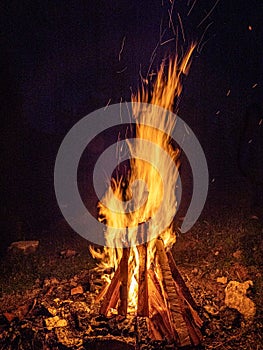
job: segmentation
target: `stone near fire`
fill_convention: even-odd
[[[68,258],[75,257],[77,253],[75,250],[69,249],[64,249],[66,250],[62,250],[60,253],[60,256],[64,258]]]
[[[33,253],[35,253],[39,245],[39,241],[16,241],[18,242],[12,242],[8,249],[9,250],[15,252],[20,252],[26,255]]]
[[[63,319],[61,319],[57,316],[53,317],[52,317],[45,319],[45,324],[48,330],[52,330],[53,328],[62,327],[66,327],[67,325],[67,320]]]
[[[60,283],[57,278],[53,277],[49,278],[45,278],[43,282],[43,289],[50,288],[50,287],[58,285]]]
[[[223,276],[221,277],[217,277],[217,282],[223,284],[227,284],[228,279],[226,278],[228,277]]]
[[[232,254],[235,259],[240,260],[242,256],[242,251],[240,250],[235,251],[233,254]]]
[[[80,285],[79,285],[76,287],[71,289],[71,295],[82,294],[84,293],[83,287]]]
[[[246,296],[247,291],[249,287],[253,285],[253,282],[249,280],[243,283],[240,283],[236,281],[230,281],[225,289],[225,303],[227,307],[233,308],[237,310],[243,315],[246,320],[252,320],[255,315],[256,311],[256,307],[253,301]]]

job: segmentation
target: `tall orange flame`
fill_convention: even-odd
[[[106,230],[105,237],[109,246],[116,246],[115,240],[125,237],[125,227],[134,227],[134,238],[137,233],[136,225],[150,219],[159,207],[164,195],[169,196],[168,205],[165,209],[172,218],[174,209],[177,205],[175,193],[175,189],[178,177],[179,155],[179,150],[173,148],[169,135],[174,127],[174,121],[166,117],[165,113],[161,115],[147,110],[147,118],[157,118],[161,130],[147,126],[144,122],[145,115],[133,103],[133,113],[136,119],[136,144],[127,141],[131,156],[130,164],[131,170],[128,187],[125,194],[129,198],[135,195],[140,198],[145,197],[145,187],[131,187],[138,179],[144,182],[147,186],[147,199],[141,207],[126,214],[122,213],[126,204],[122,201],[113,201],[115,195],[118,199],[123,199],[122,179],[118,181],[112,179],[113,187],[106,192],[102,202],[98,204],[101,221],[106,220],[107,225],[111,227],[110,233]],[[167,68],[164,60],[151,89],[147,85],[142,87],[137,93],[132,95],[132,102],[140,102],[159,106],[166,110],[173,112],[175,99],[180,96],[182,89],[182,77],[188,73],[195,45],[193,43],[184,56],[180,60],[177,56],[168,60]],[[129,285],[128,312],[136,312],[138,285],[137,281],[138,277],[139,257],[137,247],[130,248],[129,267],[133,273]],[[89,247],[93,257],[99,260],[98,268],[113,267],[117,268],[122,256],[122,249],[105,247],[102,252]],[[147,152],[145,148],[145,139],[159,146],[155,148],[153,156],[155,166],[142,160],[140,156]],[[175,243],[176,237],[171,227],[167,227],[163,232],[156,232],[155,237],[161,235],[166,248]],[[148,244],[148,266],[155,262],[155,243],[153,239]],[[163,149],[177,165],[177,171],[171,168],[163,154]],[[168,174],[168,182],[164,184],[159,172],[160,168]],[[123,236],[115,235],[112,227],[123,228]],[[110,281],[111,276],[104,275],[105,280]],[[114,212],[108,209],[115,205]]]

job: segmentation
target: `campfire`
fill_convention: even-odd
[[[149,107],[144,111],[139,110],[134,103],[133,114],[136,119],[136,144],[126,140],[131,157],[130,162],[130,170],[124,175],[111,179],[111,183],[103,198],[99,203],[99,220],[107,225],[105,236],[107,246],[100,250],[90,247],[91,253],[98,261],[97,270],[102,272],[105,284],[97,297],[97,301],[100,305],[99,313],[109,318],[116,317],[120,319],[130,316],[136,317],[138,334],[143,323],[151,340],[160,341],[164,339],[179,347],[199,345],[202,337],[200,330],[202,322],[198,315],[196,305],[187,287],[176,266],[171,250],[176,241],[176,237],[172,224],[174,213],[174,209],[177,205],[176,194],[176,187],[180,162],[179,156],[180,152],[171,142],[169,135],[170,131],[175,127],[174,120],[169,119],[165,114],[157,116],[150,106],[157,105],[168,111],[175,111],[175,100],[180,96],[182,89],[182,77],[188,73],[194,46],[193,44],[181,59],[176,57],[163,62],[151,89],[147,84],[143,85],[137,94],[132,95],[132,102],[136,102],[147,103]],[[153,225],[150,219],[155,215],[163,200],[164,195],[166,199],[163,209],[169,220],[169,225],[162,221],[161,216],[158,224]],[[148,118],[159,118],[160,129],[150,127],[143,122],[146,114]],[[155,166],[142,160],[141,154],[149,153],[154,159]],[[153,151],[151,147],[147,148],[145,141],[157,144]],[[166,172],[168,181],[164,183],[161,172]],[[163,150],[167,153],[169,157],[163,157]]]

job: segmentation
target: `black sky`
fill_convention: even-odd
[[[167,29],[162,41],[172,38],[174,33],[168,24],[170,4],[168,0],[122,1],[5,1],[1,2],[1,97],[2,143],[4,186],[4,202],[10,213],[22,207],[34,207],[35,213],[40,212],[41,203],[48,203],[52,195],[44,195],[52,189],[54,159],[59,142],[74,123],[93,110],[105,106],[110,98],[115,103],[122,98],[129,100],[131,87],[134,91],[140,82],[140,68],[143,75],[147,72],[152,54],[160,38],[160,29]],[[187,15],[194,1],[175,0],[172,16],[174,25],[179,27],[178,43],[185,48],[193,41],[203,40],[195,54],[190,73],[186,80],[180,107],[180,116],[188,122],[199,137],[211,164],[212,177],[217,176],[223,156],[228,162],[235,162],[235,156],[245,108],[252,102],[262,104],[263,64],[262,54],[263,50],[263,2],[259,0],[233,1],[221,0],[207,17],[216,0],[196,1],[191,13]],[[175,52],[175,41],[158,47],[152,68],[156,70],[164,56]],[[177,13],[179,13],[183,25],[185,42],[182,34]],[[125,40],[120,61],[119,54],[124,36]],[[227,150],[222,156],[222,148]]]

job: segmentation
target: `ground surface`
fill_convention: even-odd
[[[211,190],[206,206],[199,220],[189,232],[182,234],[178,231],[177,242],[173,248],[173,253],[179,269],[188,285],[200,309],[200,314],[205,321],[203,349],[249,349],[258,350],[262,348],[263,339],[262,332],[262,300],[263,294],[262,265],[262,225],[257,221],[248,219],[249,210],[248,197],[234,190],[230,192],[228,187],[220,192]],[[62,220],[48,230],[27,238],[40,239],[40,245],[37,252],[27,256],[8,252],[2,257],[0,275],[0,349],[46,349],[55,348],[66,349],[64,345],[57,345],[57,335],[45,327],[40,328],[35,324],[33,315],[38,306],[39,297],[45,299],[48,292],[53,298],[57,296],[62,300],[87,301],[90,286],[84,286],[85,297],[70,296],[70,290],[94,267],[95,263],[88,251],[88,242],[73,233],[65,222]],[[248,297],[256,304],[257,314],[252,321],[246,321],[243,316],[236,311],[225,307],[224,301],[226,284],[218,282],[217,277],[227,277],[227,282],[232,281],[244,282],[251,279],[253,285],[248,292]],[[75,250],[77,255],[66,258],[60,254],[65,249]],[[11,318],[8,322],[3,315],[6,311]],[[52,315],[48,312],[45,316],[45,306],[41,311],[45,317]],[[24,306],[29,300],[34,301],[28,306]],[[72,344],[72,348],[78,348],[78,344]],[[53,282],[56,287],[51,289]]]

